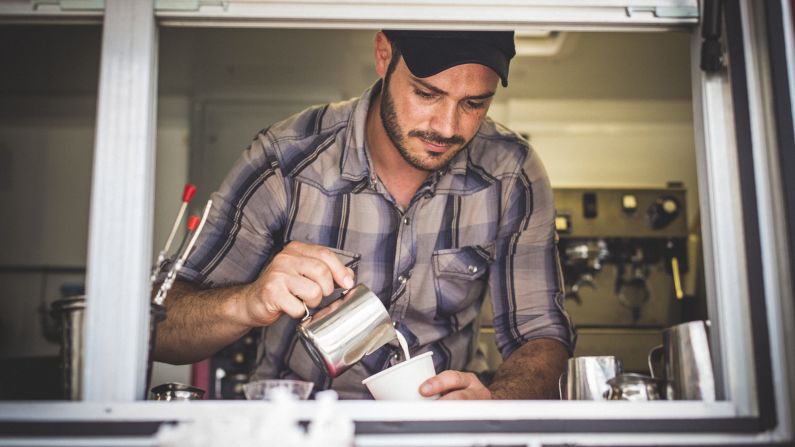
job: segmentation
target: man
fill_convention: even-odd
[[[279,377],[314,381],[317,387],[336,389],[343,398],[369,398],[360,381],[395,362],[396,347],[385,346],[333,380],[324,376],[295,337],[295,328],[306,309],[323,305],[357,282],[365,284],[382,299],[395,325],[408,340],[412,355],[431,350],[438,375],[420,386],[422,395],[442,394],[442,399],[557,398],[557,380],[573,347],[571,327],[562,308],[562,287],[554,234],[554,210],[550,185],[540,160],[525,140],[485,117],[500,80],[507,87],[508,66],[515,52],[512,32],[383,31],[375,36],[375,68],[381,80],[357,100],[308,109],[259,133],[215,195],[210,220],[167,301],[168,319],[159,327],[156,354],[159,360],[188,363],[207,357],[255,327],[263,327],[254,379]],[[498,345],[504,360],[488,388],[473,374],[461,372],[468,361],[476,318],[487,287],[492,296]]]

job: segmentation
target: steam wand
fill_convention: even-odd
[[[170,233],[162,250],[159,252],[157,260],[154,265],[150,276],[150,282],[153,283],[156,281],[158,272],[162,264],[166,259],[166,255],[175,236],[180,223],[185,212],[188,204],[192,199],[196,191],[195,185],[187,183],[184,188],[182,198],[182,202]]]
[[[188,245],[174,263],[171,267],[157,294],[154,299],[154,303],[157,305],[162,305],[165,300],[167,294],[176,279],[177,274],[184,264],[185,261],[192,250],[195,243],[198,237],[201,232],[209,214],[212,204],[212,200],[208,200],[203,213],[201,220]]]
[[[181,241],[179,245],[172,256],[168,257],[165,261],[167,263],[171,263],[175,261],[177,257],[183,250],[191,237],[193,233],[197,228],[200,222],[200,217],[195,215],[191,215],[186,226],[187,231],[183,236]]]

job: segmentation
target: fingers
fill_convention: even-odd
[[[288,245],[292,250],[296,250],[299,254],[305,257],[320,261],[322,265],[313,264],[307,267],[307,273],[314,275],[325,276],[322,267],[325,266],[331,275],[333,282],[346,289],[352,288],[354,284],[354,274],[353,270],[345,266],[333,252],[324,247],[312,244],[308,244],[295,241]],[[330,294],[334,289],[333,285],[322,284],[326,295]],[[330,290],[326,290],[327,285]]]
[[[426,397],[441,393],[448,392],[453,390],[466,388],[467,383],[461,372],[452,370],[447,370],[425,381],[420,388],[420,393]]]
[[[291,260],[297,264],[293,266],[295,274],[288,279],[288,286],[294,294],[305,301],[311,307],[316,307],[320,302],[323,296],[330,295],[334,290],[334,283],[329,269],[327,265],[321,261],[314,258],[304,257],[296,257]]]
[[[490,392],[477,378],[474,374],[459,371],[447,370],[425,381],[420,388],[420,393],[424,396],[428,397],[438,394],[442,394],[441,399],[490,399]]]
[[[286,284],[289,294],[298,299],[300,310],[300,316],[303,317],[306,312],[304,306],[304,302],[309,307],[313,308],[318,306],[323,297],[323,293],[320,286],[315,282],[309,279],[301,277],[291,278],[291,281]],[[290,309],[296,308],[292,303],[296,299],[289,299]],[[295,317],[295,314],[287,312],[285,308],[285,312]]]
[[[324,293],[320,286],[317,282],[305,277],[297,276],[288,279],[285,283],[288,292],[311,307],[317,306],[320,302],[324,294]]]
[[[306,315],[306,309],[303,302],[301,300],[294,297],[288,297],[280,302],[279,304],[281,307],[282,312],[286,314],[295,319],[303,319]]]
[[[295,318],[302,318],[307,314],[303,302],[312,300],[318,302],[320,298],[316,298],[319,294],[320,289],[318,285],[306,278],[300,277],[291,278],[285,274],[266,270],[265,274],[249,287],[246,302],[246,308],[249,317],[252,321],[252,326],[267,326],[276,321],[283,313]]]
[[[354,285],[354,272],[343,264],[331,250],[321,246],[293,241],[272,259],[247,293],[252,299],[246,306],[248,319],[256,325],[267,325],[273,323],[283,312],[294,318],[303,318],[306,314],[305,304],[312,309],[320,305],[322,298],[335,292],[335,282],[346,289]]]
[[[292,242],[274,257],[267,269],[268,272],[284,275],[286,285],[297,281],[301,278],[306,278],[318,285],[320,292],[320,297],[332,294],[335,288],[332,268],[326,261],[321,258],[323,252],[332,252],[322,247],[296,242]],[[320,300],[315,300],[314,293],[303,297],[308,298],[307,303],[314,306],[318,304]],[[332,255],[338,264],[341,264],[332,253]],[[343,264],[342,269],[348,270]]]
[[[450,392],[441,396],[438,400],[481,400],[484,399],[480,397],[472,390],[468,389],[464,389]]]

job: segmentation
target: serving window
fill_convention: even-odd
[[[626,371],[649,374],[648,353],[662,341],[663,330],[681,323],[708,320],[715,399],[648,402],[565,401],[441,402],[430,403],[340,402],[340,409],[352,415],[361,445],[425,445],[528,442],[627,443],[728,442],[783,439],[790,426],[786,410],[792,402],[786,362],[792,351],[792,310],[787,219],[788,183],[782,176],[792,144],[780,100],[789,94],[787,78],[780,73],[792,32],[786,1],[749,4],[727,1],[720,15],[713,16],[708,2],[601,3],[507,2],[496,5],[473,2],[358,2],[356,6],[339,2],[157,2],[146,7],[108,0],[105,7],[102,61],[93,190],[111,187],[137,212],[93,198],[89,239],[87,337],[84,403],[74,404],[85,417],[112,420],[117,416],[100,416],[96,402],[119,402],[117,412],[134,418],[144,391],[148,329],[145,295],[152,247],[165,240],[173,218],[171,206],[186,181],[196,183],[201,198],[211,194],[255,132],[308,106],[358,96],[377,79],[372,66],[372,36],[381,27],[516,29],[518,54],[512,62],[508,88],[499,90],[489,116],[525,136],[544,161],[554,189],[561,259],[566,285],[565,305],[580,330],[575,356],[616,355]],[[213,398],[238,399],[253,352],[253,334],[194,368]],[[486,381],[501,361],[494,345],[489,310],[485,305],[470,368]],[[718,21],[723,29],[714,36],[723,56],[708,70],[702,69],[703,27]],[[109,230],[114,220],[126,216],[136,238],[148,248],[117,247]],[[156,365],[154,382],[188,378],[189,370]],[[110,58],[145,78],[132,85]],[[100,164],[104,158],[141,153],[122,164]],[[167,419],[168,408],[158,407],[147,415],[148,420]],[[106,262],[112,250],[128,250],[123,262]],[[106,316],[122,312],[129,325],[113,325]],[[125,90],[135,97],[130,106],[112,95]],[[128,136],[118,130],[134,124],[144,135]],[[765,31],[788,37],[771,46]],[[135,287],[118,291],[118,278],[127,278]],[[58,419],[58,413],[47,409],[39,421]],[[190,420],[198,410],[185,410],[177,419]],[[132,181],[131,166],[147,183]],[[111,147],[110,134],[125,143]],[[5,415],[12,404],[1,404],[0,415]],[[235,409],[234,403],[219,402],[219,407]]]

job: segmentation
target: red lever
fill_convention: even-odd
[[[189,183],[185,185],[182,198],[183,202],[187,202],[191,201],[191,200],[194,195],[196,191],[196,186],[192,184]]]
[[[195,231],[198,226],[200,222],[200,217],[195,215],[191,215],[189,218],[187,226],[188,231],[191,232]]]

